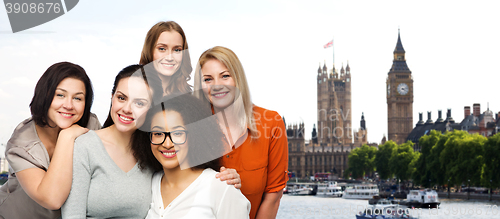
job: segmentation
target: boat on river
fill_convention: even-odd
[[[341,187],[337,185],[337,182],[333,181],[327,181],[329,182],[319,184],[318,186],[318,190],[316,195],[320,196],[333,197],[341,197],[343,196],[343,192]]]
[[[289,195],[316,195],[318,187],[316,186],[318,185],[309,185],[297,184],[287,185],[287,190]]]
[[[437,193],[435,190],[427,189],[423,189],[421,190],[412,190],[408,193],[407,198],[405,205],[411,208],[411,207],[420,208],[437,208],[440,204]]]
[[[379,195],[379,190],[376,184],[352,184],[347,186],[344,192],[343,197],[343,198],[348,199],[363,199],[367,200]]]

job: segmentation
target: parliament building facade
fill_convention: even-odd
[[[352,123],[351,70],[348,62],[346,67],[342,66],[339,71],[334,66],[329,70],[325,63],[317,69],[317,124],[313,124],[312,137],[309,141],[304,138],[304,123],[287,125],[287,130],[289,157],[289,171],[299,178],[313,176],[317,173],[329,173],[335,177],[343,177],[348,165],[348,155],[354,149],[366,144],[377,147],[375,143],[368,144],[366,122],[363,114],[361,115],[360,126],[359,130],[352,130]],[[404,143],[413,128],[413,80],[411,72],[406,63],[405,53],[399,33],[394,55],[393,64],[388,74],[386,82],[387,90],[388,140],[392,140],[399,144]]]

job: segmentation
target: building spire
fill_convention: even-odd
[[[362,117],[361,118],[360,125],[362,130],[366,130],[366,123],[364,117],[364,112],[362,112]]]
[[[400,30],[398,27],[398,39],[396,47],[394,51],[394,53],[405,53],[405,51],[402,45],[400,34]]]

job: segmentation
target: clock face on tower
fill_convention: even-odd
[[[408,85],[405,83],[400,83],[397,88],[398,93],[402,95],[406,95],[408,93],[409,89]]]

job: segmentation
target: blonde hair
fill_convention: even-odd
[[[258,135],[253,115],[253,105],[251,99],[248,85],[242,64],[235,53],[231,50],[227,48],[219,46],[216,46],[205,51],[200,57],[196,68],[194,82],[194,95],[198,98],[207,102],[210,103],[203,92],[202,87],[202,76],[201,69],[205,63],[211,60],[219,60],[229,71],[230,75],[234,78],[236,86],[240,94],[235,101],[235,110],[238,112],[244,112],[244,115],[240,122],[242,125],[246,125],[250,130],[251,137],[255,137]]]
[[[153,52],[155,48],[158,41],[159,36],[164,32],[173,31],[177,32],[182,36],[183,44],[182,51],[183,49],[182,62],[180,67],[177,71],[172,77],[171,82],[164,90],[165,92],[170,93],[178,92],[187,93],[191,91],[191,86],[186,82],[189,81],[191,77],[190,76],[192,69],[190,57],[188,49],[188,44],[183,30],[180,25],[173,21],[168,21],[166,22],[159,22],[152,27],[148,32],[146,36],[141,54],[140,61],[140,65],[145,65],[154,61]]]

